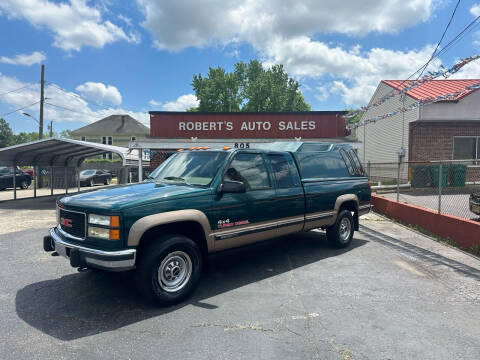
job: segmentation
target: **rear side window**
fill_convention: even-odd
[[[274,175],[277,183],[278,188],[289,188],[296,187],[300,186],[300,180],[294,163],[291,157],[279,154],[269,154],[268,157],[272,166]]]
[[[356,169],[359,175],[364,175],[364,170],[362,165],[359,159],[358,158],[357,154],[352,148],[351,150],[350,148],[349,153],[355,164]]]
[[[297,154],[298,161],[300,168],[301,175],[303,179],[310,178],[322,178],[345,177],[350,177],[350,174],[344,161],[339,152],[335,151],[331,151],[329,152],[305,152]]]
[[[340,149],[339,152],[343,159],[345,163],[350,174],[350,175],[354,175],[355,173],[355,169],[353,161],[347,154],[344,149]]]
[[[238,153],[233,159],[223,178],[230,181],[240,181],[244,183],[247,191],[253,190],[266,189],[271,187],[267,171],[266,170],[263,158],[260,154],[248,153]]]

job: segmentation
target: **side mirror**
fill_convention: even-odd
[[[220,193],[242,193],[246,192],[246,188],[244,183],[239,181],[225,181],[221,184],[220,189]]]

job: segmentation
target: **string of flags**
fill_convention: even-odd
[[[455,99],[464,95],[473,90],[480,89],[480,82],[467,86],[463,89],[457,91],[453,93],[445,94],[439,96],[426,98],[418,101],[408,106],[401,107],[391,112],[376,116],[359,122],[355,124],[348,125],[347,128],[348,130],[356,129],[361,126],[364,126],[371,123],[375,123],[380,120],[394,116],[400,113],[404,113],[418,108],[423,106],[437,102]]]
[[[367,106],[362,107],[345,115],[345,118],[352,118],[384,103],[395,96],[405,94],[409,91],[415,88],[420,86],[429,81],[437,78],[443,76],[445,79],[459,71],[463,67],[469,63],[476,60],[480,58],[480,55],[477,55],[461,59],[453,66],[449,69],[445,69],[442,65],[438,71],[431,72],[427,72],[424,76],[417,80],[405,81],[405,85],[401,90],[393,91],[386,95],[380,98],[373,103]]]

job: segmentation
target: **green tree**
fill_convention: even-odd
[[[209,68],[208,76],[204,78],[201,74],[194,75],[192,83],[195,93],[200,102],[199,107],[188,111],[233,112],[276,112],[311,111],[310,105],[305,100],[299,89],[299,83],[288,76],[282,65],[274,65],[266,70],[258,60],[252,60],[248,64],[241,62],[235,63],[235,69],[232,73],[228,73],[222,68]]]
[[[71,137],[71,133],[72,131],[67,129],[66,130],[62,130],[59,135],[60,138],[64,138],[71,139],[72,135]],[[53,135],[56,136],[56,134]]]
[[[10,146],[14,144],[14,135],[8,123],[2,118],[0,118],[0,148]]]
[[[210,66],[208,76],[204,78],[201,74],[195,75],[194,74],[192,84],[197,98],[200,102],[197,111],[220,112],[238,112],[242,101],[239,90],[240,82],[235,73],[227,73],[222,67],[212,68]]]
[[[20,133],[13,135],[15,145],[16,144],[20,144],[28,142],[35,141],[39,139],[39,135],[38,132],[28,132],[30,133],[24,132],[20,132]]]

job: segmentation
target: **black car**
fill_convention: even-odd
[[[112,177],[112,175],[108,172],[104,170],[87,169],[89,170],[84,170],[80,172],[80,184],[83,186],[93,186],[96,184],[100,184],[109,185],[111,181]]]
[[[478,215],[480,215],[480,192],[478,193],[473,193],[470,195],[469,202],[470,211]]]
[[[13,180],[14,172],[13,168],[7,167],[0,167],[0,190],[3,190],[7,188],[13,188]],[[16,169],[16,173],[15,178],[17,188],[26,189],[31,185],[32,179],[27,173],[25,173],[18,169]]]

